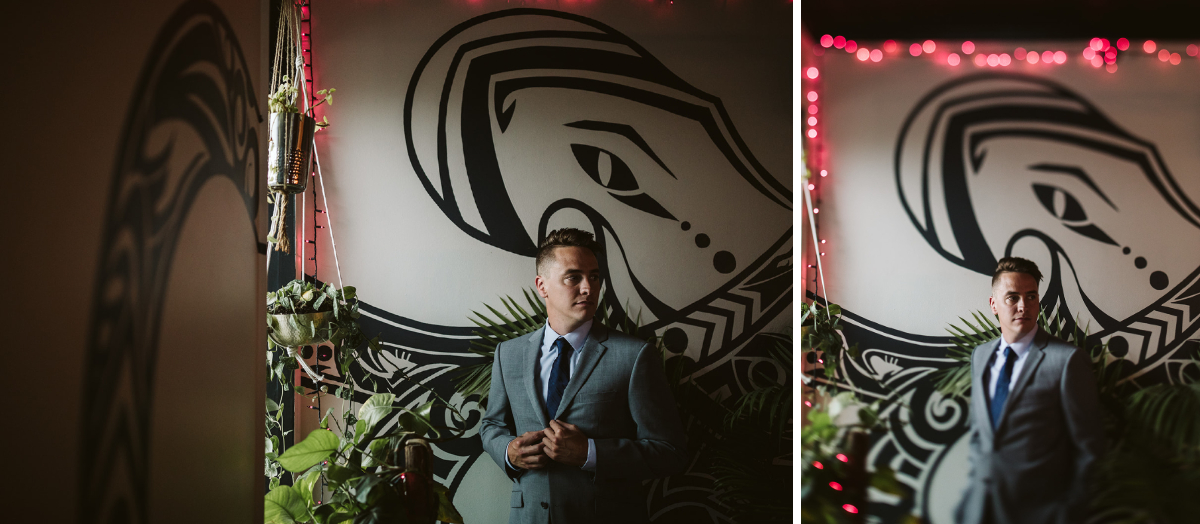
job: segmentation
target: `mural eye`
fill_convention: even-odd
[[[1086,214],[1078,200],[1068,192],[1056,187],[1039,184],[1033,184],[1035,193],[1042,204],[1052,215],[1066,222],[1083,222],[1087,220]]]
[[[1082,205],[1074,196],[1062,189],[1052,186],[1040,184],[1033,184],[1034,192],[1044,208],[1054,216],[1062,221],[1067,228],[1082,235],[1107,244],[1118,245],[1110,236],[1097,226],[1089,222]]]
[[[630,168],[619,158],[607,151],[596,147],[580,144],[571,144],[572,150],[579,164],[590,177],[601,186],[614,191],[630,191],[637,190],[639,186]]]

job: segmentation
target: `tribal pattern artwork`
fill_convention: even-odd
[[[1125,359],[1126,379],[1142,384],[1182,382],[1184,373],[1195,374],[1200,348],[1200,210],[1182,191],[1155,145],[1126,131],[1086,99],[1062,85],[1043,78],[1009,74],[968,75],[936,87],[917,103],[900,128],[893,161],[897,193],[906,215],[928,246],[947,262],[990,277],[999,257],[1019,256],[1033,260],[1045,271],[1042,305],[1049,313],[1088,330],[1092,342],[1107,342],[1114,358]],[[892,523],[911,513],[929,519],[938,507],[956,503],[958,494],[951,478],[965,479],[965,465],[945,465],[968,428],[967,403],[938,394],[929,375],[953,364],[945,355],[951,339],[916,335],[885,327],[886,319],[867,319],[846,310],[845,340],[860,347],[863,362],[845,366],[846,386],[870,397],[898,400],[885,414],[893,429],[872,435],[871,464],[894,468],[900,481],[913,490],[914,497],[874,500],[869,513]],[[1160,231],[1170,231],[1171,243],[1150,240]]]
[[[192,0],[178,9],[160,30],[140,75],[126,119],[109,194],[95,287],[92,292],[80,427],[78,514],[81,522],[112,524],[147,522],[150,432],[161,314],[178,238],[199,190],[214,177],[230,179],[240,191],[252,227],[259,209],[261,113],[246,61],[234,31],[220,9],[205,0]]]

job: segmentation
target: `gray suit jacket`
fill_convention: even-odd
[[[956,511],[956,518],[960,524],[978,524],[989,521],[995,524],[1063,524],[1083,522],[1087,515],[1089,470],[1106,446],[1096,386],[1090,358],[1085,352],[1039,329],[1031,345],[1019,377],[1004,406],[998,426],[993,430],[990,418],[990,399],[984,374],[992,355],[999,347],[999,338],[977,346],[972,355],[972,377],[970,449],[970,483]],[[985,520],[985,512],[991,513],[991,518]]]
[[[573,424],[595,442],[595,472],[554,463],[540,470],[514,471],[506,466],[507,444],[518,435],[546,428],[550,419],[545,412],[544,401],[535,386],[536,366],[544,329],[496,346],[488,408],[482,420],[480,433],[484,449],[513,480],[509,524],[648,522],[642,480],[682,473],[687,464],[685,432],[666,381],[659,352],[648,343],[612,330],[594,322],[556,414],[555,419]]]

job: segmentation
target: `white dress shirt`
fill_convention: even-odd
[[[1011,344],[1006,341],[1002,335],[991,366],[988,386],[989,400],[994,398],[999,378],[1006,362],[1005,349],[1011,347],[1017,356],[1012,372],[1009,385],[1010,395],[1017,382],[1024,364],[1030,347],[1037,332],[1036,328]]]
[[[538,357],[538,372],[535,376],[537,390],[541,392],[542,405],[544,409],[549,393],[550,376],[559,353],[558,349],[554,344],[559,337],[564,338],[573,349],[569,365],[571,380],[575,377],[577,365],[589,334],[594,320],[589,320],[573,331],[564,335],[559,334],[553,330],[547,322]],[[594,440],[589,437],[587,458],[584,465],[580,467],[587,471],[594,471],[596,467],[596,454]],[[553,418],[554,414],[550,412],[549,417]],[[510,461],[508,466],[513,467]]]

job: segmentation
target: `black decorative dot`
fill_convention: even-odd
[[[809,351],[805,356],[806,361],[810,364],[817,364],[817,356],[816,351]]]
[[[1147,266],[1147,262],[1145,258],[1143,257],[1137,257],[1134,262],[1136,267],[1139,269],[1145,268]]]
[[[304,346],[301,350],[301,354],[302,358],[307,359],[311,358],[313,354],[313,350],[312,346]]]
[[[318,346],[317,352],[318,360],[321,361],[328,361],[333,355],[333,351],[331,347],[326,345]]]
[[[1108,350],[1114,357],[1123,358],[1128,353],[1129,347],[1128,341],[1123,336],[1114,336],[1108,340]]]
[[[716,270],[723,274],[731,273],[737,267],[735,255],[727,251],[719,251],[714,256],[713,263]]]
[[[707,248],[710,244],[710,239],[707,235],[703,234],[698,234],[695,238],[695,242],[697,246],[701,248]]]
[[[1150,277],[1150,283],[1153,288],[1157,290],[1163,290],[1169,286],[1169,278],[1166,273],[1159,271],[1154,271]]]
[[[691,226],[690,222],[686,221],[685,221],[681,223],[681,230],[686,231],[690,230]]]
[[[1131,249],[1128,247],[1124,247],[1122,251],[1123,253],[1127,255],[1131,253]]]
[[[678,327],[668,329],[664,334],[662,338],[664,344],[668,350],[674,353],[684,352],[688,345],[688,337],[685,331]]]

